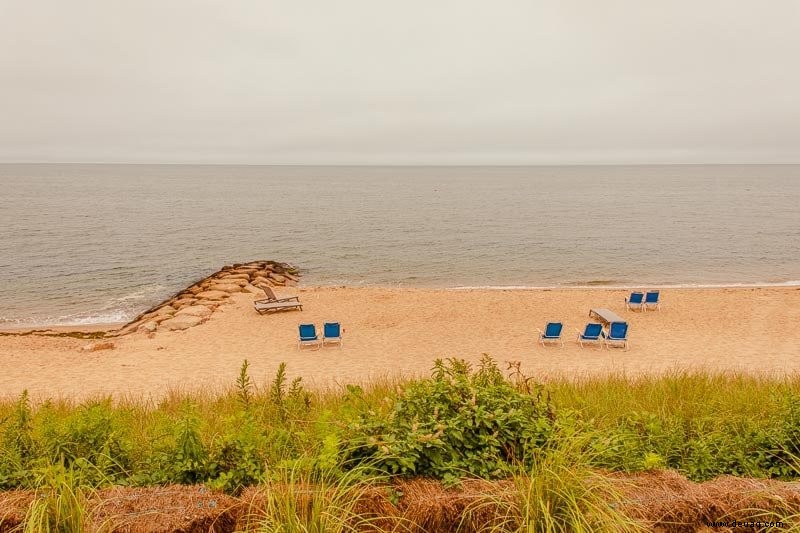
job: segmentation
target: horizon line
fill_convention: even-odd
[[[228,163],[174,162],[110,162],[88,161],[42,162],[30,161],[0,161],[0,166],[70,165],[117,166],[203,166],[278,167],[308,167],[377,168],[395,167],[402,168],[502,168],[555,167],[650,167],[654,166],[665,167],[718,166],[799,166],[800,162],[771,162],[767,163],[757,162],[726,162],[682,163],[666,162],[630,163],[590,163],[586,162],[576,163],[524,163],[520,164],[500,163],[474,164],[424,163],[334,163],[330,164],[322,163]]]

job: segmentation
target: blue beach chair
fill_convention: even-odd
[[[321,342],[316,332],[314,324],[299,324],[299,332],[298,347],[299,349],[307,345],[321,347]]]
[[[628,340],[627,336],[628,326],[627,322],[612,322],[609,326],[609,331],[605,339],[605,343],[607,347],[618,346],[622,346],[626,351],[628,348]]]
[[[342,329],[340,323],[336,322],[326,322],[323,326],[323,337],[322,342],[323,346],[327,343],[333,344],[338,343],[341,349],[342,343]]]
[[[539,341],[544,347],[546,342],[559,343],[563,346],[563,341],[561,337],[561,333],[564,325],[560,322],[548,322],[544,331],[537,328],[539,332]]]
[[[602,349],[603,332],[603,328],[602,324],[596,323],[587,323],[587,324],[583,333],[576,329],[578,333],[577,341],[583,349],[584,343],[591,345],[599,345]]]
[[[644,308],[643,300],[644,296],[642,292],[632,292],[629,298],[625,299],[626,308],[629,310],[643,310]]]
[[[659,291],[648,291],[645,297],[644,306],[645,310],[648,309],[653,309],[658,310],[660,309],[659,296]]]

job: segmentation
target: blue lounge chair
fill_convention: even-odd
[[[561,333],[564,325],[560,322],[548,322],[544,331],[537,328],[539,332],[539,341],[544,347],[546,342],[559,343],[563,346],[563,341],[561,337]]]
[[[314,324],[299,324],[299,332],[298,347],[299,349],[306,345],[321,347],[321,341],[316,332]]]
[[[576,329],[578,333],[577,340],[583,349],[584,343],[591,345],[599,345],[602,349],[603,333],[603,328],[602,324],[596,323],[587,323],[587,324],[583,333]]]
[[[632,292],[629,298],[625,299],[626,308],[629,310],[643,310],[644,308],[643,302],[644,294],[641,292]]]
[[[327,343],[338,343],[341,349],[342,343],[342,329],[340,323],[336,322],[326,322],[323,326],[323,337],[322,342],[323,346]]]
[[[656,309],[656,310],[660,309],[659,296],[659,291],[648,291],[645,297],[644,306],[645,310],[650,309]]]
[[[628,326],[627,322],[612,322],[609,327],[609,331],[605,339],[605,343],[607,347],[617,346],[621,346],[628,350],[628,340],[627,336]]]

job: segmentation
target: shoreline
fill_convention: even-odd
[[[296,290],[324,290],[329,289],[407,291],[447,291],[460,292],[483,291],[545,292],[560,291],[612,291],[655,290],[668,291],[703,290],[795,288],[800,289],[800,280],[781,282],[739,283],[715,284],[678,284],[674,285],[660,284],[600,285],[556,285],[552,286],[500,285],[442,287],[411,287],[391,285],[297,285]],[[86,333],[109,332],[121,328],[133,321],[64,324],[42,324],[23,326],[8,326],[0,324],[0,334],[10,335],[39,333],[64,333],[81,332]],[[148,308],[144,307],[134,317],[146,312]]]
[[[22,335],[39,333],[46,334],[83,333],[94,333],[111,331],[123,326],[128,322],[121,322],[111,323],[106,322],[102,323],[65,325],[47,325],[20,327],[7,328],[0,326],[0,334],[15,335]]]

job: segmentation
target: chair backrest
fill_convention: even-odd
[[[336,322],[334,323],[330,323],[326,322],[324,325],[324,337],[329,338],[337,338],[341,336],[341,332],[340,323]]]
[[[609,327],[609,331],[608,338],[613,340],[616,339],[625,339],[627,334],[628,324],[625,322],[612,322]]]
[[[598,323],[588,323],[585,328],[583,335],[583,337],[588,338],[598,338],[602,332],[602,325]]]
[[[314,324],[299,324],[299,335],[301,339],[312,339],[316,337],[316,332]]]
[[[556,338],[560,336],[563,326],[561,322],[555,323],[551,322],[546,325],[545,332],[545,337],[554,337]]]
[[[277,298],[271,287],[270,287],[266,285],[261,285],[261,287],[268,299],[272,300],[276,300]]]
[[[650,291],[646,293],[646,298],[645,302],[648,303],[657,303],[659,299],[659,291]]]
[[[632,292],[629,299],[629,303],[636,304],[641,304],[644,296],[643,293],[639,292]]]

